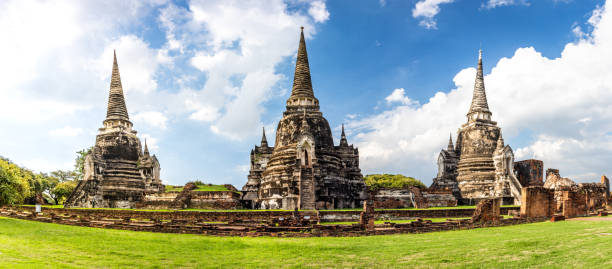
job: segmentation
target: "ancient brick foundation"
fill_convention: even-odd
[[[499,222],[502,218],[500,212],[501,198],[496,198],[492,199],[485,199],[480,201],[477,206],[471,219],[473,223],[474,222]]]
[[[543,186],[544,183],[543,178],[543,161],[539,160],[530,159],[528,160],[518,161],[514,163],[514,169],[516,173],[518,179],[522,187],[535,186]]]
[[[537,219],[519,218],[505,219],[498,222],[473,222],[469,220],[449,220],[445,222],[435,223],[419,220],[408,223],[399,223],[386,222],[364,230],[360,224],[346,225],[318,225],[316,211],[273,211],[251,212],[164,212],[117,210],[99,210],[43,209],[43,213],[35,213],[33,208],[27,207],[8,208],[0,208],[0,216],[44,222],[78,226],[169,233],[185,233],[224,236],[263,236],[286,237],[354,236],[379,235],[405,233],[419,233],[513,225],[547,220],[543,218]],[[213,217],[221,217],[234,220],[224,223],[210,223],[212,220],[204,220],[204,216]],[[247,213],[249,221],[238,221],[246,217],[242,213]]]
[[[554,199],[554,190],[546,188],[539,186],[530,186],[522,189],[522,199],[520,215],[523,217],[533,218],[542,217],[549,217],[554,215],[556,207],[556,203]]]
[[[374,201],[374,206],[377,208],[386,208],[390,209],[397,208],[404,208],[413,207],[418,208],[441,207],[457,206],[457,200],[450,189],[431,189],[433,188],[422,189],[414,187],[408,187],[410,188],[396,189],[380,189],[375,191],[370,194]]]

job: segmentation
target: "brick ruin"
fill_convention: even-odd
[[[403,210],[377,211],[367,201],[364,210],[351,212],[343,211],[284,211],[270,210],[240,212],[232,211],[210,211],[206,212],[188,211],[147,211],[100,209],[78,209],[44,208],[41,213],[36,213],[33,207],[0,207],[0,216],[43,222],[90,227],[168,233],[183,233],[225,236],[259,236],[292,237],[349,236],[359,236],[407,233],[419,233],[514,225],[546,220],[545,218],[534,219],[518,218],[502,219],[498,221],[488,221],[482,218],[476,221],[469,219],[449,219],[443,222],[435,222],[421,219],[427,217],[466,217],[491,214],[493,207],[482,208],[478,214],[475,209],[419,210]],[[339,215],[355,214],[357,217],[350,220],[359,222],[349,225],[323,225],[324,219],[337,219]],[[414,221],[404,223],[393,223],[394,219],[410,219]],[[498,208],[498,214],[507,214],[508,208]],[[373,220],[385,220],[384,224],[375,224]]]
[[[118,67],[116,53],[114,56],[106,119],[103,122],[103,127],[99,129],[94,148],[85,156],[84,165],[84,176],[65,203],[65,207],[106,208],[132,208],[135,203],[142,201],[145,195],[162,192],[164,188],[160,179],[160,166],[156,156],[149,153],[146,141],[143,150],[136,131],[132,129],[133,125],[129,120]]]
[[[433,180],[432,188],[452,190],[461,204],[476,204],[480,199],[493,198],[502,198],[503,204],[520,204],[520,190],[522,186],[514,173],[514,155],[510,146],[505,145],[501,133],[501,129],[497,126],[497,122],[491,120],[492,113],[489,109],[485,89],[482,64],[482,51],[480,51],[472,101],[467,117],[467,123],[463,124],[458,132],[456,146],[453,145],[451,136],[447,149],[440,152],[438,159],[438,175]]]
[[[501,198],[494,198],[492,199],[484,199],[480,200],[477,206],[471,219],[472,222],[498,222],[502,220],[500,207],[501,205]]]
[[[607,210],[610,202],[610,195],[609,182],[604,175],[600,183],[581,183],[577,184],[569,178],[564,178],[559,175],[559,170],[555,169],[547,169],[547,179],[543,186],[531,186],[522,189],[523,197],[521,208],[521,216],[528,217],[539,217],[561,215],[565,218],[569,218],[579,216],[586,216],[590,214]]]
[[[302,29],[297,56],[292,92],[286,103],[286,109],[277,127],[275,143],[273,147],[269,146],[264,132],[260,145],[251,150],[251,166],[247,182],[243,189],[243,199],[251,208],[272,209],[316,209],[353,208],[360,205],[366,197],[364,180],[359,167],[359,153],[357,148],[348,144],[343,127],[339,145],[335,146],[329,124],[319,109],[319,100],[314,96],[304,35]]]
[[[190,182],[185,185],[181,191],[170,191],[148,195],[144,199],[143,201],[135,204],[133,208],[144,209],[185,209],[189,208],[194,209],[217,209],[227,210],[244,208],[241,200],[242,194],[236,188],[229,184],[225,184],[226,191],[197,191],[197,185]]]
[[[422,189],[417,187],[407,187],[409,188],[393,189],[389,189],[383,188],[370,192],[370,197],[372,197],[375,208],[386,208],[390,209],[395,208],[406,208],[411,207],[418,208],[441,207],[448,207],[457,206],[457,200],[451,190],[426,188]]]
[[[522,187],[537,186],[544,186],[543,176],[543,172],[544,166],[543,161],[532,159],[526,160],[518,161],[514,163],[514,169],[516,176],[520,183]]]

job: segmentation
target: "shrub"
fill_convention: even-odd
[[[389,174],[373,174],[371,175],[366,175],[365,179],[365,183],[371,190],[375,190],[383,188],[397,189],[401,189],[409,187],[427,188],[422,182],[417,179],[399,174],[395,175]]]

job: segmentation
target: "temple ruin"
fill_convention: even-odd
[[[322,209],[359,207],[366,197],[364,180],[359,167],[359,153],[357,148],[348,144],[343,127],[339,146],[335,146],[329,124],[320,111],[318,99],[314,96],[304,35],[302,27],[297,56],[292,92],[286,103],[286,110],[277,127],[275,143],[273,147],[269,146],[264,132],[260,145],[251,150],[251,167],[246,184],[243,188],[243,199],[251,208],[272,209],[280,208],[285,209]]]
[[[143,150],[136,131],[132,129],[133,125],[129,119],[122,87],[116,55],[115,53],[113,64],[106,118],[103,122],[103,127],[98,130],[95,145],[85,158],[84,165],[84,176],[66,202],[65,207],[104,208],[132,208],[136,202],[142,201],[145,195],[152,193],[161,193],[164,189],[160,179],[160,166],[156,156],[150,154],[146,142]]]
[[[432,188],[445,189],[453,191],[462,204],[474,204],[484,198],[502,198],[503,204],[520,204],[521,190],[521,185],[514,172],[514,155],[510,146],[504,144],[501,131],[496,122],[491,120],[492,113],[489,109],[485,89],[482,62],[482,50],[479,54],[478,66],[471,105],[467,115],[467,123],[463,124],[457,134],[456,147],[452,144],[452,136],[446,150],[442,150],[438,158],[438,175],[433,180]]]

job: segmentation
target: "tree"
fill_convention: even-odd
[[[69,181],[65,181],[58,184],[51,192],[52,193],[57,204],[63,204],[68,197],[73,191],[76,187],[77,185],[77,181],[73,180]]]
[[[30,196],[30,187],[27,175],[22,169],[8,160],[0,157],[0,205],[11,205],[23,203],[26,198]]]
[[[81,180],[83,179],[84,171],[84,166],[85,158],[87,154],[91,153],[93,147],[89,147],[89,148],[81,150],[76,152],[77,153],[77,157],[75,160],[74,178],[77,180]]]
[[[396,175],[388,174],[373,174],[371,175],[366,175],[365,180],[366,185],[368,185],[371,190],[376,190],[382,188],[400,189],[404,188],[411,187],[425,188],[426,186],[420,181],[414,178],[405,176],[400,174]]]

